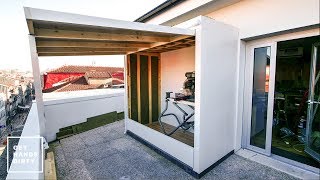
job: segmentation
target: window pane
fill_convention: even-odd
[[[264,149],[265,147],[266,132],[267,112],[268,99],[269,77],[270,59],[270,55],[271,47],[264,47],[260,48],[254,48],[254,64],[253,79],[252,106],[251,123],[251,127],[250,144]]]

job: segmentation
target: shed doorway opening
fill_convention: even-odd
[[[194,44],[194,38],[189,38],[188,42],[181,46],[183,48],[165,52],[135,53],[127,55],[128,103],[128,112],[129,118],[156,131],[166,135],[187,145],[194,147],[194,133],[193,135],[194,111],[195,106],[194,99],[194,92],[188,93],[193,95],[185,96],[184,90],[194,90],[194,84],[195,78],[194,74],[195,66],[195,59],[194,55],[195,51]],[[192,81],[193,87],[189,87],[188,82]],[[189,76],[193,74],[193,78]]]

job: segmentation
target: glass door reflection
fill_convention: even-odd
[[[319,49],[320,43],[317,43],[313,45],[312,50],[312,55],[310,73],[310,80],[309,97],[308,104],[307,125],[307,129],[306,136],[307,134],[305,152],[309,154],[312,157],[319,162],[320,162],[320,113],[320,106],[319,108],[320,102],[320,70]]]
[[[254,48],[253,83],[252,96],[251,123],[250,138],[250,145],[258,147],[264,149],[266,148],[266,141],[268,106],[269,84],[270,68],[270,64],[271,46],[266,47]]]

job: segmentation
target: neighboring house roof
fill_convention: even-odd
[[[67,83],[63,83],[57,86],[43,90],[44,93],[54,92],[58,92],[75,91],[81,90],[96,89],[101,88],[104,86],[100,84],[95,84],[91,85],[89,84],[84,76],[79,76],[81,77],[75,77],[70,81],[65,82]],[[67,79],[69,79],[68,77]]]
[[[113,77],[112,84],[113,85],[125,84],[124,83],[124,81],[120,79],[114,78]]]
[[[94,84],[88,80],[90,79],[109,80],[110,84],[114,79],[118,79],[113,83],[119,84],[123,84],[123,78],[124,80],[123,73],[123,68],[113,67],[86,66],[81,66],[70,65],[66,66],[63,66],[54,70],[47,72],[47,78],[53,80],[57,79],[57,76],[64,78],[57,81],[50,81],[53,85],[48,88],[43,89],[43,93],[56,92],[70,91],[85,90],[90,89],[103,88],[105,81],[101,82],[95,82],[100,84]],[[71,76],[65,76],[69,74]]]
[[[101,88],[104,86],[99,84],[97,85],[89,85],[86,80],[84,76],[81,77],[77,79],[77,80],[73,82],[68,84],[69,85],[64,86],[61,88],[55,91],[57,92],[74,91],[82,90],[95,89]]]
[[[134,21],[136,22],[146,22],[150,19],[157,16],[175,6],[187,0],[168,0],[153,9],[140,17],[139,18]]]
[[[111,74],[113,78],[115,78],[119,79],[124,80],[124,72],[115,72]]]
[[[115,67],[111,67],[93,66],[80,66],[70,65],[66,65],[53,70],[46,72],[49,73],[78,73],[95,72],[112,72],[123,71],[123,68]]]
[[[77,80],[82,76],[70,76],[72,77],[68,77],[64,79],[62,79],[62,80],[58,82],[53,84],[53,88],[54,87],[66,84],[72,81]]]
[[[93,72],[93,71],[91,72],[86,72],[85,75],[86,77],[91,78],[112,78],[112,75],[108,72],[95,72],[97,71]]]
[[[15,86],[15,79],[9,79],[5,77],[0,77],[0,84],[7,86],[11,87],[9,86]]]

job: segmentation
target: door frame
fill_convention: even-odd
[[[245,142],[246,148],[260,153],[269,156],[271,155],[271,145],[272,127],[273,111],[274,91],[274,87],[276,63],[276,52],[277,46],[276,42],[266,42],[268,43],[255,44],[251,45],[249,42],[246,47],[246,54],[245,73],[246,71],[245,77],[246,81],[245,82],[245,94],[244,105],[245,103],[244,109],[245,113],[244,114],[246,120],[246,126],[245,124],[246,132],[245,130],[246,135]],[[266,134],[265,149],[254,146],[250,144],[251,132],[251,125],[252,103],[253,76],[254,60],[254,49],[263,47],[271,47],[270,57],[269,80],[267,111]]]
[[[273,36],[272,35],[268,36],[264,36],[263,38],[251,40],[249,41],[245,41],[245,50],[241,52],[245,54],[245,61],[244,66],[245,70],[243,79],[244,85],[244,95],[243,102],[239,102],[245,106],[243,106],[242,121],[242,131],[241,144],[242,148],[248,149],[271,157],[273,158],[295,166],[315,172],[315,168],[311,166],[289,159],[272,154],[271,155],[272,127],[271,123],[271,129],[270,133],[266,134],[266,142],[269,141],[266,145],[266,151],[262,152],[260,148],[252,148],[247,145],[251,142],[248,142],[248,136],[250,140],[251,118],[251,102],[248,109],[248,101],[252,101],[252,87],[252,83],[247,82],[248,80],[253,81],[253,76],[252,78],[253,71],[253,65],[251,70],[252,71],[246,71],[250,63],[250,56],[248,56],[248,49],[255,47],[263,47],[274,43],[277,44],[276,42],[296,39],[309,37],[316,36],[320,35],[320,27],[315,27],[317,28],[308,29],[292,32],[288,31],[287,33],[279,35]],[[269,87],[268,106],[269,107],[269,103],[270,93],[274,98],[274,91],[275,79],[271,80],[269,76]],[[271,111],[268,107],[268,117],[269,115],[269,110]],[[270,76],[271,74],[271,66],[270,68]],[[272,85],[273,89],[269,89]],[[273,116],[273,107],[272,109],[272,116]],[[270,144],[270,146],[267,147],[267,144]],[[275,76],[275,70],[274,72],[274,78]],[[271,64],[271,57],[270,62]],[[275,50],[276,53],[276,47]]]

